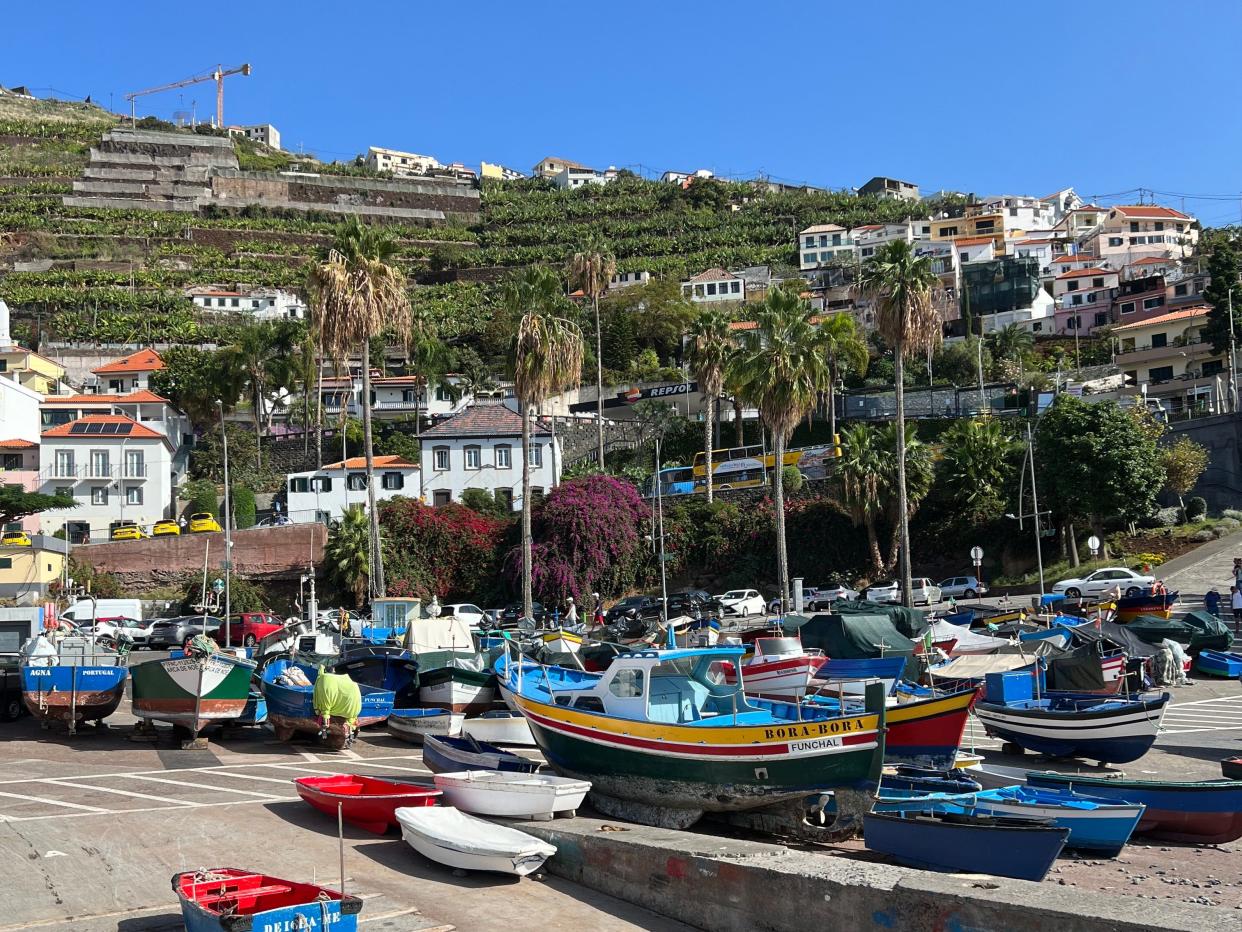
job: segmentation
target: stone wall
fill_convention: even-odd
[[[1170,431],[1165,436],[1172,441],[1185,436],[1203,445],[1209,452],[1209,465],[1191,494],[1203,497],[1211,510],[1242,507],[1242,415],[1224,414],[1170,425]]]

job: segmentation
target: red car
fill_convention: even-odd
[[[229,646],[240,646],[253,647],[264,637],[284,627],[284,621],[275,615],[264,612],[245,612],[231,615],[229,619]],[[211,635],[220,643],[224,644],[224,626],[222,625]]]

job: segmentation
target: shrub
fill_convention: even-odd
[[[1144,566],[1156,567],[1165,561],[1164,555],[1155,553],[1141,552],[1130,556],[1130,565],[1132,569],[1139,571]]]
[[[796,465],[787,465],[782,468],[782,475],[783,485],[785,489],[791,492],[799,492],[804,486],[804,479],[803,475]]]
[[[464,491],[462,495],[462,504],[479,514],[499,518],[511,517],[511,509],[491,492],[485,489],[477,488],[472,488]]]
[[[215,485],[210,480],[200,479],[186,482],[182,488],[182,496],[188,500],[188,510],[191,514],[199,512],[209,512],[215,515],[219,514],[218,502]]]
[[[1242,511],[1235,509],[1223,509],[1222,514],[1223,518],[1231,519],[1242,522]]]
[[[1175,506],[1159,509],[1151,515],[1139,521],[1139,526],[1146,529],[1152,529],[1164,527],[1173,527],[1181,523],[1181,509]]]
[[[1216,536],[1212,529],[1204,529],[1194,533],[1190,539],[1195,542],[1202,543],[1216,539]]]
[[[1192,521],[1201,519],[1206,515],[1207,505],[1205,499],[1199,496],[1195,496],[1186,500],[1185,508],[1187,520]]]
[[[1242,525],[1242,522],[1232,517],[1225,517],[1219,520],[1218,526],[1231,531],[1236,529]]]
[[[239,529],[249,528],[254,526],[256,519],[256,504],[254,492],[245,486],[235,486],[232,490],[231,501],[233,512],[234,526]]]
[[[389,593],[397,596],[416,595],[426,598],[434,594],[442,600],[457,596],[481,601],[504,594],[494,592],[502,545],[511,524],[455,503],[434,509],[411,498],[399,497],[379,503]]]

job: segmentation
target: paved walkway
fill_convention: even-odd
[[[1227,603],[1229,588],[1232,583],[1232,566],[1234,557],[1242,555],[1242,532],[1236,532],[1223,538],[1209,542],[1182,556],[1173,559],[1154,569],[1154,573],[1172,590],[1178,590],[1182,602],[1200,602],[1204,594],[1214,585],[1222,595],[1222,601]]]

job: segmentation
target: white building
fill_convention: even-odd
[[[230,127],[230,131],[243,135],[251,141],[261,143],[271,148],[279,150],[281,148],[279,131],[272,124],[259,124],[255,125]]]
[[[389,172],[396,176],[417,176],[443,167],[437,159],[431,156],[373,146],[369,149],[365,162],[368,167],[380,172]]]
[[[988,215],[999,214],[1002,218],[1002,226],[1007,236],[1015,232],[1027,232],[1051,229],[1059,218],[1055,205],[1045,200],[1024,196],[1005,195],[988,198],[968,209],[968,216],[972,214]]]
[[[293,523],[329,522],[339,520],[348,508],[367,504],[366,457],[354,457],[313,470],[288,474],[286,478],[287,512]],[[388,455],[373,457],[373,482],[377,501],[399,497],[418,498],[420,494],[419,467],[399,456]]]
[[[168,400],[149,390],[144,389],[124,394],[99,393],[74,395],[53,395],[42,399],[40,417],[42,430],[70,423],[92,414],[121,415],[159,432],[168,438],[174,449],[193,444],[193,430],[190,420]]]
[[[592,171],[589,167],[569,160],[557,157],[545,157],[532,168],[532,175],[538,177],[553,178],[567,168],[571,168]]]
[[[553,184],[562,190],[578,188],[588,184],[604,185],[613,179],[616,173],[614,169],[603,171],[582,167],[567,167],[551,177]]]
[[[695,303],[736,301],[744,301],[746,297],[746,283],[742,278],[720,268],[712,268],[692,277],[688,282],[682,283],[683,294]]]
[[[693,179],[700,178],[710,178],[714,177],[713,173],[709,170],[700,168],[692,172],[666,171],[660,176],[660,181],[668,183],[674,183],[684,186]]]
[[[172,471],[173,446],[162,433],[124,416],[92,414],[42,431],[40,490],[46,494],[65,493],[78,500],[77,508],[43,512],[39,517],[42,531],[50,535],[67,524],[69,540],[107,540],[111,530],[119,523],[133,521],[148,531],[154,522],[172,515],[174,485]]]
[[[190,290],[188,294],[194,305],[205,312],[220,313],[247,314],[260,320],[289,319],[305,319],[307,315],[307,305],[298,295],[278,289],[258,289],[247,292],[203,288]]]
[[[423,495],[427,502],[438,507],[461,499],[463,493],[470,488],[484,489],[517,509],[522,508],[521,417],[506,404],[477,404],[423,432],[420,438]],[[560,438],[553,441],[551,432],[544,422],[536,420],[532,425],[530,456],[532,496],[540,496],[559,483],[563,456]]]
[[[954,248],[958,255],[959,265],[963,265],[980,261],[988,261],[996,258],[996,242],[994,237],[985,236],[981,237],[962,237],[953,241]]]
[[[651,273],[648,271],[637,271],[633,272],[624,272],[613,275],[609,282],[608,289],[614,290],[648,283],[651,279]]]
[[[929,220],[911,220],[906,222],[868,225],[855,228],[850,231],[850,236],[853,241],[859,260],[865,262],[876,255],[880,247],[889,242],[899,240],[911,243],[930,239],[931,225]]]
[[[94,376],[94,390],[101,390],[114,394],[124,394],[141,389],[148,389],[151,374],[165,368],[162,358],[153,348],[146,348],[91,370]]]
[[[852,261],[855,257],[854,243],[850,233],[846,228],[835,224],[829,223],[814,225],[799,232],[799,259],[801,271],[813,270],[833,262]]]
[[[1052,278],[1052,264],[1059,250],[1056,240],[1048,233],[1020,237],[1006,242],[1006,250],[1008,254],[1021,258],[1034,258],[1039,262],[1041,278]]]
[[[450,373],[427,385],[420,376],[380,376],[376,370],[372,370],[371,389],[371,410],[376,418],[389,418],[419,415],[432,418],[448,416],[467,407],[473,399],[469,394],[460,389],[461,377]],[[323,404],[326,415],[337,416],[345,406],[347,416],[361,417],[362,373],[357,373],[347,377],[326,377],[322,380]]]
[[[37,491],[39,487],[38,473],[40,428],[39,421],[39,406],[44,396],[20,383],[15,374],[0,377],[0,484],[20,486],[24,491]],[[0,530],[24,530],[35,533],[38,529],[38,517],[32,515],[4,527]]]
[[[1050,334],[1054,332],[1056,303],[1054,297],[1039,287],[1029,307],[981,315],[985,334],[998,331],[1011,324],[1015,324],[1023,329],[1033,333]]]

